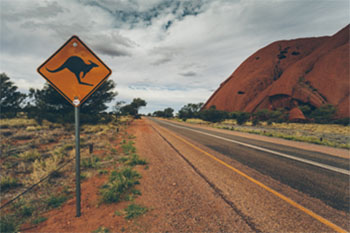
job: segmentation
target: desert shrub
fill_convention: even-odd
[[[333,122],[336,124],[340,124],[346,126],[350,126],[350,118],[340,118],[342,119],[338,119]]]
[[[259,125],[260,122],[258,118],[253,118],[252,123],[253,126],[255,126]]]
[[[27,161],[31,161],[32,162],[36,160],[41,158],[41,154],[36,150],[31,150],[33,151],[26,151],[20,154],[19,157]]]
[[[284,111],[282,110],[275,110],[261,109],[259,110],[253,114],[253,120],[256,119],[259,121],[264,121],[279,122],[283,122],[287,120],[287,117]]]
[[[56,208],[62,205],[68,198],[67,196],[62,195],[54,196],[56,195],[51,195],[47,200],[46,202],[48,207],[51,208]]]
[[[9,128],[25,128],[29,126],[37,126],[37,122],[36,124],[35,120],[22,118],[21,118],[15,118],[11,119],[0,119],[0,124],[2,129]]]
[[[38,224],[47,220],[47,218],[42,216],[40,216],[38,217],[31,222],[36,225],[37,224]]]
[[[123,141],[123,144],[121,146],[122,149],[124,154],[129,155],[130,153],[134,153],[136,152],[136,148],[133,146],[134,142],[133,141],[129,141],[127,142]]]
[[[135,218],[141,215],[146,213],[148,210],[148,208],[137,204],[132,203],[134,204],[131,204],[125,208],[126,215],[125,216],[126,219],[130,219]]]
[[[2,176],[0,182],[0,188],[2,192],[9,190],[9,189],[17,187],[21,185],[21,183],[17,180],[19,179],[9,176]]]
[[[28,204],[24,204],[18,208],[16,212],[17,212],[16,214],[23,218],[29,217],[32,216],[34,209],[34,207]]]
[[[146,165],[147,163],[147,161],[143,159],[140,159],[138,155],[134,153],[132,155],[125,158],[126,157],[122,157],[121,160],[126,165],[131,166],[142,165]]]
[[[238,112],[237,115],[237,124],[242,125],[248,121],[250,117],[250,113],[246,112]]]
[[[33,171],[30,176],[30,178],[32,181],[32,182],[36,183],[42,179],[44,177],[52,173],[58,169],[59,164],[63,162],[63,159],[61,155],[52,155],[52,156],[44,160],[42,159],[35,160],[33,164]]]
[[[0,232],[4,233],[11,232],[9,233],[16,232],[17,232],[19,226],[18,226],[16,221],[15,220],[14,216],[10,215],[5,215],[1,214],[0,217]]]
[[[109,179],[109,180],[106,184],[102,186],[100,193],[102,197],[102,201],[105,203],[109,203],[118,202],[124,199],[128,196],[129,193],[135,185],[139,184],[139,180],[142,176],[137,172],[128,167],[127,167],[118,172],[116,171],[111,172]]]
[[[301,105],[297,107],[301,110],[305,117],[309,118],[310,115],[313,110],[313,108],[311,106],[307,105]]]
[[[109,229],[103,226],[100,226],[99,228],[91,232],[94,233],[108,233],[111,231]]]
[[[104,175],[109,173],[108,170],[100,169],[102,170],[98,170],[98,174],[100,175]]]
[[[96,168],[98,167],[98,163],[100,159],[97,157],[93,155],[92,157],[84,158],[81,160],[81,164],[82,168]]]
[[[238,115],[242,112],[236,111],[232,111],[234,112],[229,112],[228,115],[228,119],[237,119]]]
[[[316,109],[310,114],[310,118],[313,118],[316,123],[320,123],[324,124],[325,123],[329,123],[333,122],[336,111],[336,109],[333,105],[329,104],[326,104]]]
[[[211,106],[209,109],[205,109],[200,112],[199,115],[200,119],[211,122],[216,123],[216,122],[220,122],[227,118],[228,117],[228,113],[226,111],[218,110],[217,110],[215,106]]]

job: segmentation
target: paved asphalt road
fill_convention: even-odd
[[[328,205],[336,209],[348,212],[350,207],[349,192],[349,179],[350,175],[349,160],[319,152],[308,151],[292,147],[240,137],[222,132],[213,131],[209,129],[196,128],[182,124],[150,118],[153,121],[177,134],[227,156],[280,182],[311,196],[319,199]]]

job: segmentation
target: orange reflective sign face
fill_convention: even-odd
[[[87,46],[76,36],[72,36],[65,44],[48,59],[37,69],[40,74],[61,94],[72,104],[77,107],[85,101],[110,75],[111,71]]]

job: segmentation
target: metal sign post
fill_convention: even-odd
[[[79,117],[80,105],[93,93],[97,90],[110,75],[112,71],[76,36],[73,36],[60,48],[37,69],[38,73],[44,77],[66,100],[74,106],[75,110],[75,129],[76,151],[76,217],[81,216],[81,197],[80,174],[80,132]]]
[[[76,151],[75,155],[76,155],[75,163],[76,183],[76,217],[80,217],[81,213],[81,201],[80,172],[80,121],[79,117],[80,111],[80,107],[78,106],[76,107],[75,108],[75,134],[76,148],[75,146]],[[72,102],[80,102],[80,101],[76,99]],[[76,104],[79,105],[79,103]]]

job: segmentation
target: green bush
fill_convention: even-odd
[[[47,220],[47,218],[42,216],[40,216],[38,217],[31,222],[36,225]]]
[[[99,228],[91,232],[94,233],[108,233],[111,231],[109,229],[103,226],[100,226]]]
[[[33,206],[24,204],[25,205],[21,206],[18,210],[17,208],[17,212],[16,210],[17,214],[23,218],[32,216],[33,210],[34,212],[34,208]]]
[[[84,168],[97,168],[98,166],[99,158],[93,155],[92,157],[84,158],[81,160],[81,167]]]
[[[17,224],[14,217],[9,215],[5,215],[1,214],[0,217],[0,232],[4,233],[11,232],[17,232],[19,226]]]
[[[137,204],[132,203],[134,204],[130,204],[127,208],[125,208],[126,215],[125,216],[126,219],[130,219],[135,218],[141,215],[146,213],[148,210],[149,209],[145,207]]]
[[[275,122],[279,123],[284,122],[288,120],[288,118],[284,110],[283,109],[275,110],[261,109],[259,110],[253,114],[253,122],[255,118],[256,119],[259,121],[268,121]]]
[[[125,199],[135,185],[139,184],[139,180],[142,176],[137,172],[133,170],[129,167],[127,167],[122,169],[122,170],[118,172],[116,171],[112,171],[110,175],[109,180],[106,184],[102,186],[100,193],[102,197],[102,201],[105,203],[111,203],[118,202]]]
[[[329,104],[326,104],[316,109],[310,114],[310,118],[315,119],[313,120],[317,123],[332,123],[334,120],[336,109],[333,105]]]
[[[133,154],[125,159],[125,157],[121,157],[123,158],[121,159],[124,163],[126,165],[131,166],[142,165],[146,165],[147,163],[147,161],[143,159],[140,159],[138,155],[134,153],[135,154]]]
[[[246,112],[238,112],[237,115],[237,124],[242,125],[248,121],[250,117],[250,113]]]
[[[47,206],[50,208],[56,208],[62,205],[68,198],[69,197],[61,195],[59,196],[52,195],[47,199],[46,203],[47,201]]]
[[[136,148],[133,146],[134,142],[132,141],[128,141],[126,144],[126,142],[122,144],[122,147],[121,145],[124,154],[129,155],[130,153],[134,153],[136,152]]]
[[[199,115],[200,119],[204,120],[205,121],[214,122],[212,123],[220,122],[228,118],[228,114],[226,111],[218,110],[217,110],[215,106],[211,106],[209,109],[205,109],[200,112]]]

